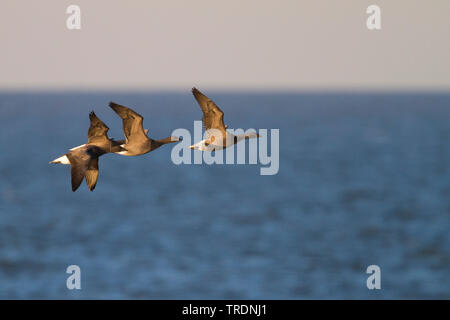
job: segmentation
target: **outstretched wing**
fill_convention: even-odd
[[[72,191],[76,191],[80,185],[86,175],[86,173],[90,168],[91,162],[97,159],[97,162],[99,156],[104,153],[102,150],[94,145],[87,145],[83,147],[73,150],[66,154],[66,155],[70,162],[71,166],[71,177]],[[98,161],[97,163],[97,172],[98,170]],[[93,165],[95,171],[95,162]]]
[[[85,173],[85,179],[90,191],[92,191],[95,189],[98,178],[99,173],[99,169],[98,164],[99,158],[94,158],[89,162],[88,167]]]
[[[123,121],[123,131],[127,141],[138,139],[147,139],[147,136],[143,128],[143,117],[131,109],[113,102],[110,102],[109,105],[119,116]]]
[[[203,94],[197,89],[193,87],[192,92],[194,96],[201,108],[203,113],[203,122],[206,130],[212,129],[216,129],[221,131],[224,137],[226,136],[226,127],[223,119],[224,113],[220,109],[213,101]]]
[[[90,122],[90,127],[88,131],[88,143],[95,143],[108,142],[109,140],[107,134],[107,133],[109,129],[96,115],[93,111],[89,114]]]

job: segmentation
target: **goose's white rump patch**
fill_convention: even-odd
[[[62,156],[50,162],[53,163],[59,163],[67,165],[70,165],[71,164],[69,160],[65,154],[64,156]]]

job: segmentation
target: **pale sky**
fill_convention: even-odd
[[[189,90],[193,85],[211,89],[359,90],[450,90],[450,0],[310,0],[306,1],[296,0],[173,0],[169,1],[51,0],[28,1],[22,0],[1,0],[0,5],[0,90],[56,89],[61,90],[130,89],[155,90],[162,89]],[[68,30],[66,26],[66,9],[71,3],[81,7],[81,30]],[[367,8],[371,3],[381,7],[381,30],[369,31],[366,26]]]

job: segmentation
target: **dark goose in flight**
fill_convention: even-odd
[[[228,128],[224,123],[224,114],[220,108],[210,99],[194,87],[192,90],[194,96],[201,108],[203,113],[203,122],[206,132],[206,139],[203,140],[191,146],[189,148],[204,151],[211,151],[224,149],[235,144],[244,139],[258,138],[259,136],[255,131],[248,134],[236,135],[232,134],[226,130]]]
[[[68,153],[50,162],[50,163],[71,165],[71,175],[72,191],[76,191],[85,177],[89,190],[93,191],[96,185],[99,173],[98,158],[105,153],[114,152],[119,152],[124,150],[119,146],[125,142],[123,141],[115,141],[112,139],[108,138],[107,133],[109,129],[92,111],[89,116],[90,120],[90,127],[88,131],[88,143],[71,149]]]
[[[123,121],[123,129],[126,140],[121,146],[124,150],[116,152],[117,154],[129,156],[136,156],[144,154],[154,150],[165,144],[172,143],[180,141],[180,139],[176,137],[170,137],[160,140],[153,140],[147,136],[148,130],[143,128],[143,117],[131,109],[110,101],[109,105],[119,116]]]

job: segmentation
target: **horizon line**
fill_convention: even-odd
[[[72,86],[64,87],[53,86],[43,87],[31,87],[27,86],[19,87],[0,87],[0,94],[15,93],[84,93],[101,92],[132,93],[177,93],[190,92],[191,88],[196,87],[215,92],[232,93],[303,93],[375,93],[411,93],[450,94],[450,86],[434,87],[423,86],[387,87],[378,86],[364,87],[353,87],[349,86],[335,87],[283,87],[275,86],[253,87],[242,87],[218,86],[214,85],[210,86],[191,85],[184,88],[178,86],[170,87],[152,87],[130,86],[116,87],[118,86],[102,87]]]

